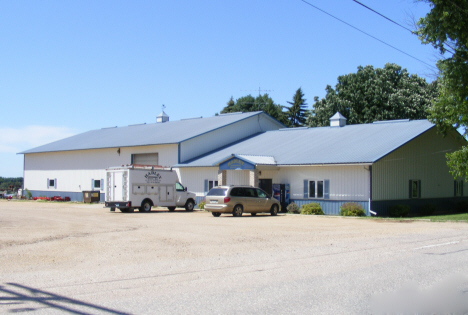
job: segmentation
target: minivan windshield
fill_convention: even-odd
[[[213,188],[208,192],[207,196],[225,196],[227,191],[227,188]]]

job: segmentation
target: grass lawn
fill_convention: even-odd
[[[425,219],[427,220],[440,222],[447,221],[461,221],[468,222],[468,213],[460,213],[458,214],[436,215],[430,216],[419,217],[409,218],[412,219]]]
[[[360,217],[364,219],[385,220],[399,220],[397,221],[404,220],[428,220],[434,222],[442,222],[451,221],[464,222],[468,223],[468,213],[458,213],[460,214],[455,214],[435,215],[431,216],[411,217],[396,218],[390,217]]]

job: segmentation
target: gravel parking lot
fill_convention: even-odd
[[[148,213],[130,213],[110,212],[102,206],[67,203],[0,201],[0,313],[14,313],[53,314],[66,312],[76,314],[220,314],[300,314],[304,313],[333,314],[360,314],[425,307],[433,311],[439,307],[454,312],[468,312],[468,243],[468,225],[464,223],[436,223],[421,221],[401,221],[373,220],[320,216],[280,215],[273,217],[268,215],[214,218],[210,213],[201,211],[187,212],[181,209],[174,212],[158,209]],[[451,303],[442,299],[448,291]]]

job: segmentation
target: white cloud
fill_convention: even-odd
[[[0,128],[0,153],[16,153],[42,145],[77,134],[77,131],[67,127],[43,126],[32,125],[19,128]]]

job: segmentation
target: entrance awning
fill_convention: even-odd
[[[251,170],[255,169],[259,165],[268,165],[275,166],[276,164],[274,157],[270,156],[247,155],[237,154],[233,154],[218,162],[213,165],[219,165],[219,170]]]

